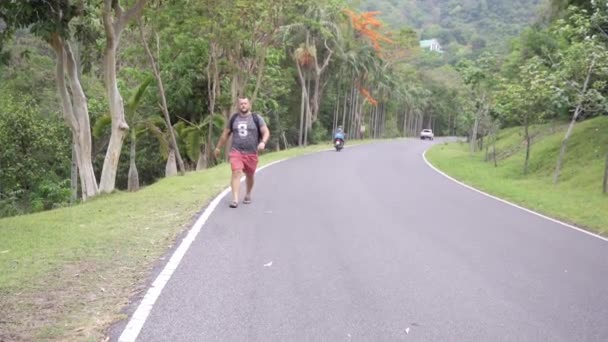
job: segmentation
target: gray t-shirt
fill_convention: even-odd
[[[257,153],[257,147],[259,143],[257,127],[253,119],[253,114],[249,115],[243,115],[239,113],[235,119],[231,129],[232,133],[232,149],[240,151],[242,153]],[[260,128],[266,125],[264,119],[258,114]]]

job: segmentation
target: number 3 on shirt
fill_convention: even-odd
[[[237,126],[239,136],[241,137],[245,137],[248,135],[247,124],[248,123],[239,123]]]

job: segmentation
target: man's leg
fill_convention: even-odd
[[[238,198],[240,187],[240,179],[242,174],[242,170],[233,170],[232,173],[231,183],[232,197],[232,204],[237,203],[238,203]]]
[[[238,205],[238,199],[240,187],[240,179],[242,176],[242,171],[244,168],[242,157],[238,152],[231,152],[229,156],[231,165],[232,173],[231,179],[232,201],[229,207],[236,208]]]
[[[254,184],[254,173],[247,173],[246,176],[246,182],[247,190],[246,195],[244,201],[245,204],[247,204],[251,202],[251,194]]]
[[[258,161],[257,155],[249,155],[244,164],[244,169],[246,176],[246,184],[247,188],[246,195],[243,202],[247,204],[251,203],[251,195],[253,187],[255,182],[254,179],[255,171],[257,167]]]

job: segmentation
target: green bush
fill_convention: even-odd
[[[67,179],[60,182],[56,182],[49,180],[43,180],[39,185],[37,191],[33,194],[31,202],[33,211],[39,211],[48,210],[69,205],[71,195],[70,180]]]
[[[62,205],[69,196],[69,186],[71,150],[71,139],[69,132],[62,120],[56,116],[46,117],[41,114],[34,100],[28,95],[12,95],[0,88],[0,170],[0,217],[30,212],[36,210],[48,209],[58,205]],[[65,193],[66,187],[68,192],[67,197]]]
[[[309,132],[309,143],[312,144],[316,144],[331,140],[333,138],[331,138],[329,130],[323,126],[319,119],[318,121],[317,121],[313,123],[311,132]]]
[[[19,196],[19,192],[23,191],[13,191],[5,193],[0,192],[0,218],[4,217],[13,216],[19,215],[22,211],[19,206],[18,201]]]

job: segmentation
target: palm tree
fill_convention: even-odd
[[[285,44],[293,49],[291,54],[295,62],[298,73],[298,78],[302,91],[299,146],[307,145],[307,138],[308,132],[318,117],[323,90],[327,82],[323,82],[323,76],[335,51],[328,46],[335,45],[340,36],[340,30],[336,23],[339,19],[339,11],[335,8],[323,6],[313,3],[306,10],[300,22],[280,27]]]
[[[176,152],[172,147],[170,142],[171,136],[165,120],[159,117],[157,117],[145,121],[144,124],[149,132],[153,134],[154,137],[156,137],[159,144],[160,153],[166,161],[165,172],[165,177],[169,177],[177,175],[178,173],[176,157]],[[179,146],[182,135],[183,124],[181,121],[172,126],[172,127],[176,134],[177,143]]]
[[[207,146],[210,142],[214,141],[213,137],[209,135],[219,136],[223,127],[225,126],[226,120],[224,116],[220,114],[212,114],[214,115],[209,115],[199,123],[193,123],[183,119],[187,124],[188,126],[180,130],[180,135],[184,140],[186,149],[186,153],[189,158],[194,161],[196,160],[196,170],[198,171],[207,168],[209,164],[209,151],[213,150],[212,146]],[[209,127],[213,129],[210,131]]]

